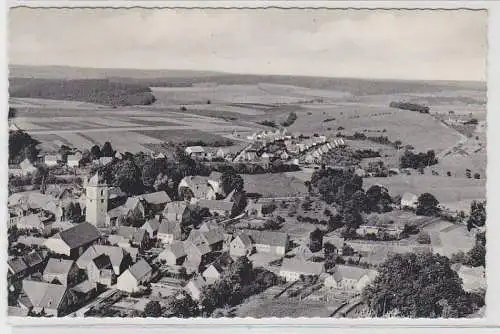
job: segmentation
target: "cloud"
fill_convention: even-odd
[[[266,10],[136,9],[42,9],[16,8],[9,12],[9,56],[11,64],[66,65],[88,67],[110,67],[212,70],[247,73],[396,78],[407,79],[484,80],[486,69],[487,39],[487,11],[446,10],[288,10],[270,9]]]

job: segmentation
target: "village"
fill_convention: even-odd
[[[9,228],[8,290],[9,294],[9,315],[27,316],[76,317],[172,316],[176,317],[257,315],[260,307],[281,308],[284,316],[295,299],[326,316],[343,317],[363,312],[362,291],[377,278],[379,266],[392,254],[437,253],[451,257],[466,253],[469,247],[449,249],[449,241],[440,235],[442,230],[452,231],[457,224],[465,224],[472,213],[454,212],[441,207],[421,194],[406,193],[398,198],[392,198],[384,187],[374,185],[364,192],[358,183],[372,175],[359,165],[325,163],[330,155],[340,156],[351,150],[343,138],[318,135],[289,134],[285,128],[249,134],[247,146],[237,152],[227,153],[220,148],[211,152],[200,146],[180,147],[147,155],[115,152],[110,142],[86,152],[67,147],[51,154],[39,154],[10,167]],[[265,173],[309,171],[310,179],[305,181],[309,193],[273,198],[245,192],[247,185],[231,165],[258,166]],[[465,291],[485,290],[484,266],[472,266],[457,260],[453,267],[463,282]],[[146,166],[154,171],[148,193],[134,186],[138,178],[145,179]],[[468,231],[472,241],[485,230],[480,224]],[[337,182],[343,194],[333,193],[331,186]],[[135,160],[139,171],[128,171]]]

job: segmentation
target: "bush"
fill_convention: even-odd
[[[431,242],[430,234],[427,232],[421,231],[423,232],[420,232],[417,238],[417,242],[421,244],[430,244]]]

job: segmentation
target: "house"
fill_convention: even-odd
[[[216,215],[225,217],[229,217],[235,205],[235,202],[231,202],[223,200],[211,200],[201,199],[196,203],[202,208],[208,208],[209,212],[213,215]]]
[[[49,283],[29,280],[25,279],[22,285],[22,294],[19,299],[19,303],[22,308],[30,310],[34,313],[57,317],[64,315],[76,302],[76,298],[72,291],[63,285]]]
[[[88,264],[96,258],[103,254],[109,257],[115,275],[120,275],[126,268],[130,263],[131,259],[123,248],[119,247],[112,246],[106,245],[92,245],[80,256],[76,262],[77,267],[82,270],[87,270]]]
[[[27,275],[28,267],[22,258],[12,258],[7,261],[8,275],[9,281],[17,280],[18,279],[23,278]]]
[[[27,276],[28,275],[38,272],[41,272],[46,262],[47,254],[47,252],[32,251],[32,252],[27,254],[23,256],[23,260],[27,267],[26,272]]]
[[[361,225],[360,227],[356,229],[356,234],[361,236],[365,236],[371,234],[377,235],[381,229],[379,227],[375,226],[365,225]]]
[[[8,306],[7,309],[7,316],[10,317],[27,317],[29,313],[30,312],[26,309],[20,307],[14,306]]]
[[[133,196],[135,197],[130,197],[128,198],[123,206],[127,209],[128,209],[128,214],[133,216],[134,217],[138,217],[142,218],[144,217],[146,213],[146,209],[145,204],[141,197],[137,196]]]
[[[159,220],[155,218],[156,219],[150,219],[145,222],[141,227],[141,229],[143,229],[148,233],[150,237],[155,237],[159,228],[160,224]]]
[[[113,285],[115,283],[117,275],[116,275],[114,270],[113,265],[109,256],[105,254],[101,254],[93,259],[87,264],[86,268],[88,280],[92,283],[98,283],[102,285],[109,286]]]
[[[16,222],[16,226],[18,230],[25,230],[30,231],[34,230],[46,236],[50,235],[52,228],[52,221],[46,217],[40,214],[30,214],[30,215],[19,217]]]
[[[190,296],[191,296],[193,300],[197,301],[200,299],[203,289],[207,284],[203,278],[202,276],[196,276],[190,280],[185,287],[185,289]]]
[[[46,282],[51,283],[58,282],[55,284],[69,285],[76,277],[78,269],[73,260],[58,259],[54,258],[50,258],[43,272],[43,280]]]
[[[253,244],[251,239],[248,235],[244,233],[239,233],[241,234],[236,235],[234,239],[230,242],[229,251],[230,255],[236,257],[247,256],[251,254],[253,250]]]
[[[197,176],[185,176],[180,182],[178,186],[178,191],[180,196],[186,197],[186,193],[189,193],[191,197],[198,199],[202,199],[215,200],[217,192],[209,181],[209,177]]]
[[[44,162],[48,167],[52,167],[57,166],[60,161],[62,160],[61,157],[62,156],[54,155],[46,155],[44,158]]]
[[[210,229],[209,231],[203,232],[199,230],[191,230],[187,240],[191,240],[196,243],[200,242],[205,244],[209,247],[211,251],[217,251],[221,250],[224,240],[224,230],[220,227],[218,228]]]
[[[140,248],[144,248],[147,244],[149,240],[148,233],[144,229],[127,226],[120,226],[116,234],[118,236],[122,237],[126,240],[133,246]]]
[[[64,255],[75,259],[79,257],[83,252],[100,238],[100,234],[96,227],[89,223],[85,222],[76,225],[71,228],[58,233],[50,238],[45,242],[45,246],[50,250],[58,254]]]
[[[251,201],[246,205],[245,212],[248,216],[257,217],[259,218],[264,216],[264,215],[262,211],[263,205],[262,203],[258,203]]]
[[[201,158],[204,156],[205,152],[204,148],[200,146],[188,146],[190,147],[186,147],[185,152],[187,155],[193,158]]]
[[[220,229],[223,227],[216,221],[205,221],[198,227],[198,231],[203,232],[207,232],[214,229]]]
[[[204,263],[208,256],[211,252],[211,250],[207,243],[202,239],[188,239],[184,243],[184,247],[187,257],[183,265],[188,273],[197,272],[200,268],[203,262]]]
[[[97,294],[97,286],[95,283],[91,282],[88,280],[84,280],[84,281],[70,288],[71,292],[73,292],[76,297],[78,301],[82,303],[87,302],[95,298]]]
[[[220,278],[223,272],[223,268],[220,265],[216,264],[211,264],[203,271],[202,275],[208,285],[212,284]]]
[[[295,254],[295,258],[300,259],[306,261],[308,261],[312,259],[314,255],[310,248],[304,245],[300,245],[300,246],[296,248],[294,252]]]
[[[286,233],[266,231],[247,230],[244,232],[249,235],[253,242],[253,244],[257,253],[270,253],[282,256],[284,256],[288,248],[289,238]]]
[[[186,258],[187,254],[183,243],[179,241],[176,241],[166,246],[164,250],[158,255],[158,259],[165,261],[166,264],[172,266],[178,265],[182,265],[182,264]]]
[[[414,194],[407,192],[405,192],[402,197],[401,200],[401,207],[403,208],[407,208],[416,209],[417,207],[418,200],[418,196]]]
[[[376,271],[352,266],[342,265],[336,265],[334,269],[334,274],[326,276],[324,283],[325,287],[346,290],[362,291],[376,276]]]
[[[67,161],[66,163],[69,168],[78,167],[82,158],[82,154],[78,152],[70,156],[69,154],[67,157]]]
[[[163,210],[163,209],[167,203],[172,202],[172,201],[168,195],[165,191],[159,191],[157,192],[156,192],[144,194],[137,196],[139,198],[146,203],[147,209],[150,211],[155,211],[155,212]]]
[[[157,238],[162,244],[167,245],[171,243],[175,240],[180,240],[181,238],[181,228],[179,223],[166,220],[163,220],[159,226],[157,233]]]
[[[452,270],[456,271],[462,282],[463,289],[467,292],[477,292],[482,290],[485,291],[486,289],[486,285],[485,268],[482,266],[476,267],[472,267],[460,264],[456,264],[452,265]]]
[[[187,203],[184,201],[177,201],[173,202],[170,202],[166,204],[161,215],[169,221],[174,222],[180,223],[182,221],[182,217],[184,213],[187,208]]]
[[[282,277],[288,282],[299,280],[301,276],[319,276],[324,270],[323,264],[315,262],[307,261],[301,259],[291,258],[293,259],[284,258],[278,275]]]
[[[22,175],[25,176],[29,175],[37,171],[37,168],[28,160],[30,159],[24,159],[19,165],[21,172]]]
[[[147,282],[151,279],[152,273],[153,271],[151,266],[144,260],[139,260],[122,274],[118,277],[116,286],[119,290],[131,293],[139,290],[139,286]]]

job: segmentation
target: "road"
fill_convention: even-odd
[[[115,288],[111,288],[111,289],[105,291],[98,296],[92,301],[74,312],[69,314],[64,317],[84,317],[85,313],[89,311],[92,308],[103,302],[107,299],[114,295],[114,294],[119,291]]]

